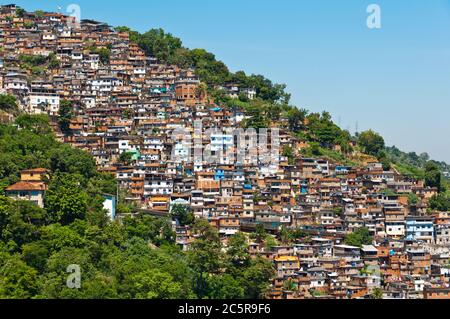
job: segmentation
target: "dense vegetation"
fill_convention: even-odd
[[[407,153],[400,150],[397,147],[394,146],[390,147],[386,147],[385,150],[387,155],[390,160],[398,166],[399,171],[406,175],[415,176],[415,177],[424,178],[424,173],[425,167],[428,162],[432,162],[438,167],[441,172],[449,172],[450,168],[448,164],[444,162],[433,161],[427,153],[421,153],[419,156],[416,152],[411,152]]]
[[[7,113],[13,114],[17,114],[19,110],[16,97],[12,95],[6,95],[0,94],[0,111],[3,111]]]
[[[59,62],[57,58],[55,53],[52,53],[47,56],[37,55],[20,55],[18,58],[18,64],[21,68],[30,72],[34,76],[41,76],[45,74],[49,70],[55,69],[59,67]]]
[[[160,61],[165,63],[177,65],[183,68],[195,68],[196,72],[202,81],[206,83],[211,90],[218,85],[223,85],[229,83],[237,84],[244,88],[255,88],[259,98],[273,102],[289,102],[290,95],[285,92],[286,85],[282,84],[275,84],[268,79],[261,75],[247,75],[242,70],[232,74],[225,64],[221,61],[216,60],[215,55],[203,49],[189,49],[184,47],[180,39],[161,29],[152,29],[145,33],[141,34],[126,27],[116,27],[117,31],[126,31],[130,33],[130,40],[138,44],[145,53],[155,57]]]
[[[194,221],[189,214],[178,208],[174,211],[174,219],[181,219],[183,224],[191,224],[197,237],[188,253],[182,251],[176,246],[170,220],[143,215],[129,216],[120,221],[111,222],[102,207],[103,193],[115,193],[116,183],[114,176],[97,173],[91,155],[55,141],[46,116],[24,116],[18,118],[15,125],[0,125],[0,180],[2,194],[5,187],[19,180],[20,170],[39,167],[47,168],[50,172],[49,188],[45,197],[45,210],[29,202],[19,201],[0,195],[0,298],[257,298],[262,297],[273,275],[272,263],[261,258],[251,259],[247,251],[247,238],[242,234],[238,234],[231,239],[226,250],[222,247],[217,230],[204,221]],[[81,289],[70,289],[66,284],[69,274],[67,270],[69,265],[79,265],[81,270]],[[126,203],[119,203],[118,213],[131,211]]]
[[[371,245],[373,240],[373,239],[370,234],[369,229],[365,227],[363,227],[356,230],[352,233],[347,235],[344,240],[345,244],[357,247],[361,247],[364,245]]]

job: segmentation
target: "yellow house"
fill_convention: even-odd
[[[282,278],[286,276],[290,276],[295,274],[294,273],[299,271],[300,269],[300,263],[298,257],[294,256],[279,256],[274,259],[274,260],[277,272],[277,276],[278,278]]]
[[[48,177],[48,173],[46,169],[40,168],[36,168],[38,169],[33,169],[21,171],[21,180],[17,183],[6,188],[6,196],[19,200],[24,200],[29,201],[34,203],[38,206],[42,208],[44,207],[44,195],[47,188],[45,182]]]
[[[43,180],[48,179],[48,172],[46,169],[42,168],[35,168],[37,169],[33,169],[21,171],[21,181],[34,182],[45,181]]]

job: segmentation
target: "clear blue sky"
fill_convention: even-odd
[[[186,46],[204,48],[214,53],[234,71],[240,70],[262,74],[276,82],[287,84],[294,104],[315,111],[328,110],[342,127],[354,131],[357,121],[361,130],[372,128],[381,133],[389,145],[395,145],[406,151],[427,152],[435,159],[450,162],[450,0],[242,0],[139,0],[117,1],[88,0],[54,1],[18,0],[14,2],[30,11],[40,9],[56,11],[59,4],[64,10],[69,3],[80,4],[82,18],[91,18],[117,25],[126,25],[141,32],[159,26],[181,38]],[[369,30],[366,25],[366,7],[372,3],[380,4],[382,12],[382,30]],[[0,3],[10,3],[15,1],[1,1]]]

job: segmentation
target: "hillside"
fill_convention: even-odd
[[[353,154],[355,144],[358,144],[358,137],[338,127],[331,119],[331,115],[327,113],[321,114],[313,113],[290,104],[290,95],[286,90],[286,84],[277,84],[261,75],[248,75],[243,71],[231,72],[224,62],[217,60],[214,54],[202,49],[190,49],[183,46],[182,40],[161,29],[152,29],[142,34],[124,26],[114,28],[119,31],[125,31],[130,33],[130,40],[138,44],[147,55],[154,56],[163,62],[177,65],[183,68],[193,68],[202,81],[207,84],[207,90],[217,104],[226,105],[231,109],[237,107],[244,110],[254,118],[245,126],[254,128],[264,127],[284,121],[284,127],[291,131],[295,136],[310,143],[310,149],[305,150],[304,154],[311,156],[324,156],[332,160],[346,164],[365,164],[367,159],[374,156],[388,166],[393,165],[400,173],[423,180],[426,163],[430,161],[437,165],[445,177],[449,177],[450,165],[444,162],[433,161],[426,153],[420,154],[403,152],[396,147],[385,146],[383,141],[383,147],[376,151],[369,151],[369,158],[358,152]],[[235,85],[246,88],[256,88],[258,100],[250,101],[243,96],[238,99],[229,99],[220,88],[227,85]],[[364,152],[364,148],[359,149]]]
[[[248,299],[381,298],[393,291],[390,284],[408,280],[412,288],[417,274],[429,285],[436,283],[433,271],[450,262],[450,183],[445,177],[449,168],[448,164],[431,160],[427,154],[406,153],[386,145],[384,138],[372,130],[352,134],[335,124],[329,112],[315,113],[291,104],[286,85],[275,83],[263,76],[232,71],[207,50],[186,48],[180,39],[157,28],[141,34],[126,27],[114,27],[89,19],[73,25],[70,17],[58,13],[28,12],[14,5],[0,6],[0,198],[0,298],[225,299]],[[244,129],[258,134],[237,135]],[[384,271],[371,274],[373,266]],[[448,282],[440,287],[448,292]],[[77,268],[82,274],[80,285]]]
[[[161,29],[152,29],[142,34],[124,26],[115,27],[116,32],[128,32],[130,41],[137,44],[148,56],[152,56],[163,63],[176,65],[185,69],[192,68],[201,81],[206,84],[205,93],[217,104],[226,107],[231,110],[242,110],[252,117],[244,126],[258,128],[274,125],[280,126],[288,130],[296,137],[306,142],[310,146],[301,153],[310,156],[324,156],[331,160],[345,164],[353,164],[364,165],[367,158],[363,153],[367,150],[359,146],[358,137],[338,127],[331,119],[331,115],[326,112],[322,114],[312,113],[298,106],[290,104],[290,95],[286,90],[286,85],[274,83],[262,75],[248,75],[243,71],[231,72],[224,62],[217,60],[214,54],[200,48],[190,49],[183,46],[182,40]],[[395,147],[385,147],[383,140],[381,148],[375,151],[369,150],[367,155],[376,157],[387,167],[393,164],[399,172],[417,178],[423,178],[423,172],[425,165],[431,158],[426,154],[405,153]],[[54,53],[46,56],[20,54],[13,65],[22,69],[27,73],[30,81],[48,77],[51,71],[61,66]],[[249,100],[245,95],[241,95],[237,98],[231,98],[226,93],[227,86],[234,86],[255,89],[257,99]],[[87,47],[91,53],[99,54],[101,63],[108,64],[111,54],[111,47],[96,47],[93,43]],[[11,101],[6,101],[3,96],[0,100],[0,110],[11,112]],[[447,177],[450,166],[443,162],[433,161]],[[86,20],[86,22],[103,25],[93,20]],[[28,23],[27,27],[31,27],[32,23]]]
[[[172,230],[170,219],[139,215],[124,218],[121,222],[111,222],[102,208],[102,194],[116,192],[116,181],[112,175],[97,173],[92,156],[55,140],[45,116],[32,116],[22,115],[16,121],[17,126],[0,124],[0,224],[0,298],[12,299],[73,299],[100,299],[113,298],[128,299],[231,298],[259,298],[267,289],[273,273],[271,264],[259,258],[253,259],[246,253],[245,238],[238,236],[229,242],[229,251],[224,253],[216,230],[205,221],[197,221],[193,227],[198,236],[190,253],[183,253],[175,243],[175,235]],[[38,167],[46,168],[49,173],[48,189],[45,198],[45,210],[27,201],[16,201],[4,196],[4,187],[19,180],[19,172]],[[76,264],[81,267],[82,274],[81,289],[72,289],[65,284],[68,277],[67,266]],[[121,202],[118,208],[118,214],[127,212],[132,208]],[[236,260],[236,252],[242,252]]]

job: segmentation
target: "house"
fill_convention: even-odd
[[[436,245],[447,246],[449,246],[450,244],[450,225],[435,225],[435,241]]]
[[[48,178],[48,174],[46,169],[39,168],[35,169],[25,170],[21,172],[21,180],[18,182],[6,188],[5,192],[7,196],[18,200],[22,200],[29,201],[33,203],[42,208],[44,208],[44,198],[45,192],[47,188],[46,183],[46,179]]]
[[[378,250],[375,246],[371,245],[363,245],[361,249],[361,256],[362,258],[366,264],[374,264],[376,265],[378,261]]]
[[[274,259],[276,272],[277,272],[277,277],[282,278],[296,274],[295,273],[295,272],[300,270],[300,266],[298,258],[294,256],[279,256]]]
[[[60,99],[59,95],[55,93],[51,93],[32,91],[30,94],[29,107],[30,113],[38,114],[45,113],[51,115],[57,115],[59,111],[60,105]]]
[[[116,197],[112,195],[108,195],[106,194],[102,196],[104,197],[103,208],[107,211],[109,219],[111,220],[115,220],[116,216]]]
[[[145,175],[144,186],[144,196],[159,195],[171,195],[173,192],[173,179],[162,174],[155,174],[149,173]]]
[[[360,248],[358,247],[346,245],[335,245],[334,248],[334,256],[336,257],[345,259],[351,261],[360,260],[361,255]]]
[[[424,300],[425,299],[429,300],[438,299],[450,299],[450,288],[439,288],[425,287],[423,291]]]
[[[421,247],[413,247],[407,249],[406,253],[409,261],[411,265],[413,274],[424,275],[428,275],[431,271],[431,257],[430,253],[425,250]]]
[[[434,243],[435,236],[434,227],[434,217],[406,217],[406,240],[412,240],[429,243]]]

